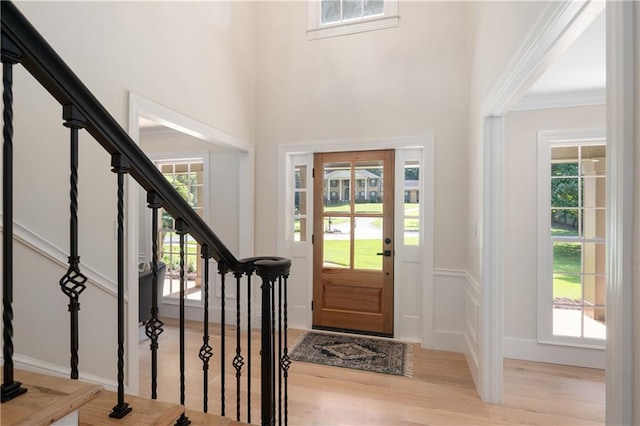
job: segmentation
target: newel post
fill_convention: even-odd
[[[277,280],[281,277],[288,276],[291,262],[287,259],[274,258],[258,260],[254,262],[256,273],[262,280],[261,311],[262,315],[261,326],[261,425],[266,426],[275,425],[275,393],[276,361],[274,339],[274,290]]]

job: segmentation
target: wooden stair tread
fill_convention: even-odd
[[[99,397],[84,406],[80,411],[79,425],[86,425],[155,425],[159,426],[168,425],[174,425],[176,421],[184,411],[184,407],[177,404],[155,400],[129,395],[125,395],[125,402],[132,408],[131,412],[121,419],[116,419],[108,417],[115,405],[117,405],[117,393],[110,391],[103,391]]]
[[[196,426],[239,426],[248,425],[247,423],[243,423],[235,421],[229,418],[209,413],[205,413],[188,409],[186,412],[187,417],[191,420],[191,425]]]
[[[103,390],[102,386],[74,380],[19,370],[14,370],[14,380],[22,383],[22,387],[27,388],[27,393],[3,404],[0,415],[0,424],[5,425],[27,425],[50,424],[77,410],[82,406],[99,396]]]

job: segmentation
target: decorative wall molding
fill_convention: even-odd
[[[433,273],[434,277],[437,276],[455,277],[460,278],[467,280],[468,274],[466,271],[462,270],[442,268],[434,268]]]
[[[163,138],[184,135],[178,131],[165,126],[159,126],[140,127],[139,131],[141,139],[150,138]]]
[[[23,225],[18,222],[14,221],[14,239],[30,249],[47,258],[61,267],[65,269],[68,267],[68,253],[59,248]],[[84,275],[86,275],[91,284],[114,297],[117,297],[117,284],[112,280],[85,264],[81,264],[81,269]],[[128,299],[125,294],[125,302],[128,303]],[[0,213],[0,220],[2,217],[2,213]]]
[[[479,312],[480,304],[479,302],[481,289],[478,283],[466,270],[464,273],[467,284],[465,291],[465,314],[464,325],[465,327],[463,335],[464,339],[464,351],[472,377],[478,389],[480,384],[479,372],[480,368],[479,353],[478,330],[480,318],[479,317]]]
[[[521,98],[519,102],[510,111],[517,111],[543,109],[555,108],[603,105],[606,103],[606,88],[565,92],[546,93],[534,94],[528,94]]]
[[[16,368],[27,371],[48,375],[64,378],[69,378],[70,374],[70,368],[61,366],[18,354],[15,354],[13,359]],[[112,380],[90,374],[79,372],[79,380],[90,383],[101,385],[110,391],[117,391],[118,384],[117,381]],[[129,388],[125,383],[125,391],[129,389]],[[5,361],[0,357],[3,363]]]

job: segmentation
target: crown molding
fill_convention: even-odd
[[[517,111],[543,109],[600,105],[606,104],[606,88],[600,88],[596,89],[592,89],[550,93],[530,94],[524,96],[512,109],[512,111]]]

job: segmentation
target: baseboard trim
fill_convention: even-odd
[[[18,222],[14,221],[14,239],[30,249],[36,252],[62,267],[66,269],[68,266],[68,253],[53,244]],[[81,264],[82,271],[92,285],[117,298],[117,284],[113,281],[85,264]],[[128,302],[128,297],[125,295],[125,302]],[[0,223],[2,218],[2,213],[0,213]]]
[[[602,349],[596,349],[580,348],[558,345],[552,345],[539,343],[535,340],[528,339],[508,338],[503,338],[504,357],[508,358],[566,365],[589,368],[604,369],[606,365],[606,351]]]
[[[434,330],[434,345],[433,349],[438,350],[449,351],[461,353],[465,353],[465,337],[464,333],[460,332],[449,331],[441,330]]]
[[[70,368],[57,365],[18,354],[16,354],[13,359],[15,368],[32,372],[64,378],[69,378],[70,374]],[[106,389],[112,391],[116,391],[118,387],[118,382],[87,373],[79,372],[79,380],[90,383],[101,385]],[[125,391],[129,389],[125,384]]]

